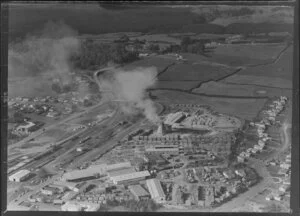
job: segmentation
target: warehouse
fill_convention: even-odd
[[[111,164],[110,165],[104,164],[94,165],[82,170],[75,170],[68,172],[63,175],[62,179],[66,181],[79,181],[98,177],[99,175],[103,175],[107,174],[107,171],[110,171],[119,169],[130,168],[131,166],[130,162],[123,162],[125,163]]]
[[[131,185],[129,186],[128,187],[129,191],[133,194],[136,200],[141,200],[150,198],[150,194],[140,185]]]
[[[132,173],[136,172],[134,168],[132,167],[128,168],[125,168],[116,170],[108,171],[107,173],[108,177],[120,176],[121,175]]]
[[[129,173],[127,174],[116,176],[111,177],[111,181],[112,180],[114,184],[126,184],[134,182],[143,180],[150,175],[149,171],[141,171],[139,172]]]
[[[159,180],[157,179],[150,179],[146,181],[147,186],[151,195],[151,198],[157,202],[164,202],[165,200],[165,194],[161,186],[161,184]]]
[[[24,181],[30,174],[30,171],[28,170],[21,170],[17,172],[16,173],[11,175],[10,177],[9,175],[9,181],[13,181],[18,182]]]
[[[167,117],[164,123],[169,125],[173,125],[174,123],[178,123],[184,119],[186,117],[184,113],[180,112],[176,112],[178,113],[170,113]]]

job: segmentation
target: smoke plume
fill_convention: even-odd
[[[152,122],[158,123],[160,120],[157,114],[155,106],[152,100],[151,100],[146,97],[146,89],[154,85],[156,81],[157,70],[155,67],[141,68],[141,67],[130,71],[116,70],[101,74],[98,78],[98,84],[101,91],[109,91],[113,93],[115,100],[119,100],[126,103],[122,103],[122,109],[124,112],[131,113],[142,111],[146,118]]]
[[[43,29],[25,37],[22,41],[14,42],[9,45],[8,58],[8,76],[10,81],[17,77],[27,77],[27,85],[29,84],[30,88],[35,89],[43,88],[45,83],[45,78],[54,82],[58,82],[62,85],[71,83],[72,79],[70,73],[72,70],[69,61],[71,55],[79,50],[80,46],[80,40],[76,37],[78,33],[62,22],[48,22]],[[14,85],[11,90],[16,94],[24,94],[24,88],[19,89],[18,85]],[[36,82],[36,77],[40,77],[40,82]],[[33,77],[32,82],[29,81],[28,77]],[[52,82],[47,81],[49,86]]]

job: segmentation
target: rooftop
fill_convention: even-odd
[[[127,187],[129,188],[128,189],[135,195],[139,197],[142,196],[146,196],[150,194],[140,185],[131,185]]]
[[[132,167],[128,168],[127,168],[115,170],[108,171],[107,174],[111,177],[122,175],[136,172],[134,168]]]
[[[148,185],[149,191],[150,193],[152,198],[158,198],[165,197],[165,195],[161,186],[161,184],[159,180],[157,179],[150,179],[146,181],[147,187]]]
[[[138,172],[130,173],[127,174],[111,177],[112,180],[116,182],[120,181],[124,181],[133,179],[138,178],[149,176],[150,176],[150,175],[149,171],[142,171]]]
[[[9,178],[21,178],[29,174],[31,172],[28,170],[23,169],[25,170],[21,170],[11,175]]]
[[[130,162],[123,162],[125,163],[111,164],[110,165],[104,164],[100,164],[91,166],[85,169],[79,170],[75,170],[65,173],[63,177],[65,179],[70,179],[68,180],[75,179],[83,178],[87,177],[92,176],[96,174],[103,174],[110,170],[114,170],[128,167],[127,168],[131,167],[131,166]]]

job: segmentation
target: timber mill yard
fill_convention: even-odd
[[[166,10],[173,21],[149,30],[144,30],[139,19],[134,26],[129,20],[133,17],[125,17],[126,11],[112,12],[107,8],[105,13],[117,13],[124,18],[124,27],[111,20],[116,30],[88,30],[76,23],[79,33],[74,33],[74,29],[64,24],[52,24],[43,30],[47,35],[52,28],[62,28],[59,43],[65,50],[62,59],[72,61],[62,65],[66,71],[58,72],[51,62],[62,63],[55,58],[49,60],[52,74],[31,72],[26,79],[11,73],[8,82],[8,114],[7,203],[8,210],[19,211],[29,210],[50,211],[103,211],[220,212],[290,212],[290,205],[292,85],[293,77],[293,31],[279,23],[277,27],[273,19],[270,25],[254,22],[242,27],[221,12],[222,21],[217,18],[198,25],[201,19],[194,14],[208,13],[204,11],[193,10],[193,15],[185,15],[188,21],[193,18],[193,25],[174,17],[182,12],[176,9],[172,13],[162,7],[157,12]],[[131,7],[133,13],[155,26],[156,18],[147,18]],[[49,53],[42,55],[47,49],[42,49],[40,56],[48,59]],[[56,43],[57,37],[51,40],[41,38],[49,43]],[[261,13],[268,13],[272,10],[266,7]],[[65,34],[73,39],[65,43]],[[21,62],[16,55],[11,61]],[[253,24],[253,32],[245,31]],[[290,18],[288,13],[283,7],[283,14]],[[164,25],[170,27],[164,32]],[[219,23],[230,22],[226,26]],[[27,88],[18,89],[23,84]],[[252,13],[246,10],[240,13]],[[178,23],[184,27],[177,28]],[[39,62],[38,56],[33,60]],[[257,7],[253,12],[258,13]],[[27,49],[31,49],[27,42]]]

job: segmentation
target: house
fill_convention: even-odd
[[[233,171],[231,170],[227,170],[223,172],[224,177],[228,179],[231,179],[235,177],[235,175]]]
[[[48,111],[47,117],[49,117],[53,118],[59,116],[59,113],[55,111],[50,111],[49,113]]]
[[[16,131],[22,134],[28,134],[32,131],[31,130],[36,124],[32,122],[27,121],[26,124],[20,125],[16,128]]]
[[[258,143],[259,146],[265,146],[265,141],[261,140],[259,140]]]
[[[290,190],[290,185],[282,185],[279,187],[279,191],[282,192],[288,192],[286,191]]]
[[[269,201],[273,200],[273,196],[272,195],[268,195],[268,197],[267,195],[265,199],[268,201]]]
[[[51,195],[49,196],[56,194],[57,192],[57,188],[46,186],[41,189],[41,193],[45,195]]]
[[[247,176],[246,175],[245,171],[242,169],[237,169],[239,170],[235,170],[235,173],[240,176],[243,177]]]
[[[281,201],[282,200],[282,196],[279,194],[275,194],[274,196],[274,200],[279,201]]]
[[[280,164],[280,167],[284,169],[290,169],[291,168],[291,164],[287,163],[284,163]]]
[[[245,162],[245,158],[240,156],[237,157],[238,162],[242,163]]]

